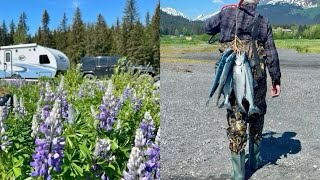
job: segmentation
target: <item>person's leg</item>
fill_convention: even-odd
[[[260,151],[262,136],[262,134],[264,122],[264,115],[259,115],[255,114],[249,118],[249,163],[250,170],[254,171],[261,167],[262,160],[260,155]]]
[[[255,103],[258,107],[261,110],[262,114],[254,114],[248,118],[249,128],[249,166],[252,171],[256,171],[262,164],[262,159],[260,155],[261,144],[263,127],[264,125],[264,116],[266,113],[267,106],[265,101],[266,95],[267,90],[266,77],[261,78],[257,80],[258,87],[255,88],[255,100],[254,98]]]
[[[247,124],[244,118],[245,116],[240,112],[236,111],[237,107],[233,104],[232,109],[233,110],[228,110],[227,116],[228,124],[227,134],[229,141],[229,148],[231,152],[232,172],[232,180],[243,180],[245,176],[245,150],[247,139],[247,132],[246,134]]]

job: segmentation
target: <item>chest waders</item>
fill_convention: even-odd
[[[238,29],[237,22],[239,10],[237,7],[236,18],[236,23],[235,38],[232,45],[234,50],[237,54],[242,51],[245,51],[249,57],[252,57],[250,61],[251,68],[255,78],[257,80],[264,76],[264,68],[265,66],[263,61],[262,63],[258,53],[258,41],[259,27],[262,16],[256,13],[253,22],[245,31],[246,33],[250,33],[252,38],[251,41],[243,41],[238,38]],[[231,156],[232,168],[233,169],[231,177],[232,180],[244,180],[245,176],[245,151],[244,149],[237,153],[231,152]],[[250,169],[256,170],[261,161],[260,152],[260,142],[256,143],[253,143],[253,137],[250,136],[251,123],[249,121],[249,163]],[[243,117],[246,121],[248,124],[248,116]]]

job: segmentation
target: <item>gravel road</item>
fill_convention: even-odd
[[[208,63],[187,64],[183,63],[161,63],[161,128],[162,133],[161,156],[161,173],[162,179],[186,179],[190,180],[203,179],[229,179],[231,168],[230,154],[226,132],[227,125],[225,109],[219,109],[214,106],[215,95],[209,107],[204,107],[207,97],[214,71],[214,58],[218,59],[218,54],[206,53],[197,54],[181,54],[181,58],[200,59]],[[320,110],[319,106],[320,98],[319,94],[320,90],[320,54],[299,54],[292,50],[279,50],[282,78],[282,92],[280,97],[272,99],[268,93],[267,98],[268,107],[265,122],[261,153],[265,165],[253,174],[248,174],[249,179],[278,180],[288,179],[292,180],[299,179],[320,179]],[[270,77],[268,76],[268,87],[270,90]]]

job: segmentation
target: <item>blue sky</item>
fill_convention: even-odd
[[[190,18],[195,18],[201,14],[205,15],[210,14],[216,12],[220,10],[222,6],[229,4],[234,4],[239,2],[240,1],[232,0],[161,0],[160,4],[162,8],[169,7],[171,7],[181,12],[185,15]]]
[[[85,22],[95,22],[99,13],[103,15],[109,27],[116,22],[117,17],[122,18],[125,4],[127,0],[58,0],[11,0],[3,2],[0,7],[0,22],[2,23],[4,19],[8,27],[12,19],[17,25],[20,14],[24,11],[27,16],[27,24],[29,27],[29,33],[33,35],[41,24],[41,20],[43,12],[45,9],[48,11],[50,18],[50,23],[49,25],[50,29],[56,28],[60,24],[64,11],[67,15],[68,23],[71,24],[75,8],[78,6],[80,8],[82,15],[82,20]],[[151,17],[152,16],[158,0],[136,0],[140,18],[144,22],[146,13],[150,12]]]

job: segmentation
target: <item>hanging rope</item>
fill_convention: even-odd
[[[238,55],[240,54],[239,46],[241,45],[241,41],[238,36],[237,34],[238,32],[238,20],[239,8],[237,4],[236,11],[236,23],[235,32],[234,41],[233,48],[234,52]]]
[[[239,0],[241,1],[237,4],[234,4],[226,5],[221,8],[221,11],[226,8],[229,7],[234,7],[236,10],[236,23],[235,36],[233,46],[233,50],[236,54],[240,54],[240,51],[239,46],[243,47],[242,46],[242,45],[241,41],[237,35],[238,29],[238,17],[239,9],[241,6],[244,0]]]

